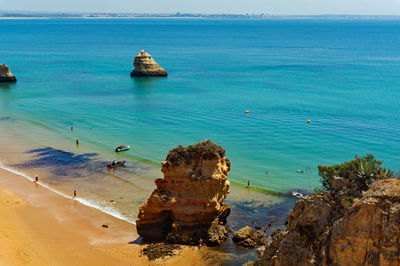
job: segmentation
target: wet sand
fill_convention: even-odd
[[[174,265],[203,265],[200,252],[194,247],[185,247],[178,256],[149,262],[146,256],[140,256],[140,250],[143,246],[139,245],[135,225],[119,219],[95,209],[84,205],[72,199],[65,198],[44,188],[40,184],[35,184],[23,177],[0,168],[0,219],[0,264],[15,265],[149,265],[153,264]]]

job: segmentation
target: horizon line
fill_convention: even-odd
[[[257,13],[208,13],[186,12],[181,11],[173,12],[123,12],[125,11],[118,12],[96,11],[47,11],[31,10],[27,11],[15,10],[0,10],[0,15],[11,13],[16,13],[20,15],[29,14],[34,14],[63,15],[61,14],[70,15],[99,15],[103,14],[110,15],[136,15],[169,16],[182,16],[186,15],[193,16],[254,16],[277,17],[319,17],[323,16],[328,17],[335,16],[350,17],[400,17],[400,14],[350,14],[336,13],[306,14],[272,14],[263,12]]]

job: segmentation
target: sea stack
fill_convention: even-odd
[[[10,71],[8,66],[4,64],[0,64],[0,82],[15,82],[17,81],[15,77]]]
[[[196,144],[185,147],[179,146],[169,151],[166,160],[161,163],[164,177],[155,180],[156,188],[146,202],[140,206],[138,218],[136,225],[138,233],[146,240],[162,240],[170,243],[189,244],[198,244],[201,238],[208,246],[219,245],[227,238],[229,230],[227,223],[227,218],[230,212],[230,207],[222,202],[229,193],[230,183],[227,178],[230,167],[230,161],[225,156],[225,150],[210,140],[206,140]]]
[[[157,76],[167,76],[167,72],[164,68],[160,67],[152,57],[144,50],[142,50],[135,56],[133,65],[135,67],[131,74],[132,77]]]

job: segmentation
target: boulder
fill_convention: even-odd
[[[180,146],[169,151],[166,160],[162,162],[162,170],[164,177],[155,180],[156,188],[144,204],[140,206],[138,218],[136,225],[138,233],[146,240],[163,240],[170,243],[191,244],[198,244],[201,238],[208,245],[219,245],[227,238],[229,230],[227,224],[227,217],[230,212],[230,207],[222,202],[229,193],[230,183],[227,178],[230,167],[230,161],[225,156],[225,149],[208,140],[186,147]]]
[[[133,65],[135,67],[131,74],[132,77],[155,76],[167,76],[167,72],[164,68],[160,67],[152,57],[146,51],[142,50],[135,56]]]
[[[232,240],[238,245],[245,248],[254,248],[260,245],[266,244],[264,237],[262,234],[254,230],[248,226],[245,226],[234,233]]]
[[[0,64],[0,82],[15,82],[17,81],[15,77],[10,71],[8,66],[3,64]]]

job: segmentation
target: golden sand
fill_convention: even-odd
[[[40,184],[34,184],[28,180],[13,173],[0,168],[0,265],[204,265],[200,253],[196,248],[186,247],[176,256],[154,261],[149,261],[146,256],[140,256],[140,250],[143,246],[133,243],[138,237],[135,225],[118,219],[93,208],[84,205],[72,199],[68,199],[44,188]]]

